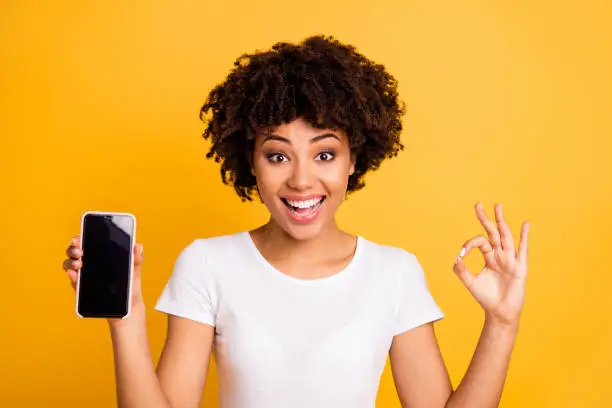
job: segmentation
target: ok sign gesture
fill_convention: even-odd
[[[485,229],[488,235],[488,239],[481,235],[465,242],[453,268],[459,278],[482,307],[488,319],[505,324],[518,324],[519,317],[524,303],[527,269],[528,238],[529,222],[523,223],[518,250],[515,249],[515,244],[510,229],[504,219],[501,204],[495,205],[495,222],[488,218],[481,204],[477,203],[475,207],[477,217]],[[462,258],[474,248],[478,248],[483,255],[485,261],[485,265],[479,274],[473,275],[466,266]]]

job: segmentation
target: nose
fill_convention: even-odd
[[[301,161],[297,160],[291,170],[291,174],[287,182],[288,186],[293,189],[302,191],[309,189],[313,185],[315,177],[314,170],[307,161]]]

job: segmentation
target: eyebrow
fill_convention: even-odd
[[[310,139],[309,143],[313,144],[321,140],[328,138],[334,138],[338,140],[338,141],[342,141],[333,133],[330,132],[319,135],[318,135]],[[278,135],[272,134],[267,136],[266,136],[262,143],[262,144],[269,140],[276,140],[291,145],[291,143],[290,139]]]

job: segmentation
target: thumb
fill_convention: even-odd
[[[467,268],[461,256],[457,256],[455,264],[453,267],[453,270],[457,276],[467,288],[471,293],[471,287],[475,279],[471,272]]]
[[[139,270],[141,266],[143,261],[144,256],[143,251],[143,245],[139,243],[137,243],[134,247],[134,268]]]

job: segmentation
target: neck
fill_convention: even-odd
[[[298,240],[290,235],[271,219],[266,224],[253,231],[252,235],[260,247],[264,250],[273,248],[273,252],[277,257],[287,258],[298,252],[303,255],[305,253],[319,254],[324,253],[335,247],[331,244],[336,244],[347,238],[347,234],[338,228],[334,219],[320,231],[317,235],[310,239],[304,240]]]

